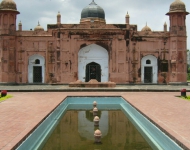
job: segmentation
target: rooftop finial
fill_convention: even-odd
[[[128,10],[126,16],[127,17],[129,17]]]
[[[88,5],[97,5],[94,1],[95,0],[92,0],[92,2]]]
[[[22,22],[20,20],[19,25],[22,25]]]
[[[38,22],[38,26],[40,26],[39,20]]]

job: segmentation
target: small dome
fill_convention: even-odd
[[[127,11],[126,18],[128,17],[129,18],[130,17]]]
[[[147,26],[147,23],[145,27],[143,27],[141,31],[151,31],[151,28]]]
[[[34,31],[44,31],[44,29],[41,25],[40,27],[39,21],[38,24],[34,29]]]
[[[95,116],[94,119],[94,121],[99,121],[100,120],[98,116]]]
[[[175,0],[170,6],[170,12],[186,12],[186,7],[184,3],[180,0]]]
[[[57,16],[61,16],[60,12],[58,12]]]
[[[98,109],[96,107],[92,110],[94,111],[98,111]]]
[[[91,17],[95,18],[98,18],[105,19],[105,14],[103,9],[94,2],[94,0],[89,4],[89,5],[82,10],[81,15],[81,19],[86,18],[90,18],[88,17],[93,18]]]
[[[101,136],[102,135],[100,130],[97,129],[94,133],[95,136]]]
[[[3,0],[0,5],[0,10],[17,10],[17,8],[16,3],[12,0]]]

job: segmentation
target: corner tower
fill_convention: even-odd
[[[11,35],[15,34],[16,28],[16,20],[17,14],[21,14],[17,11],[17,8],[16,3],[12,0],[3,0],[0,5],[0,34],[3,35]]]
[[[2,1],[0,4],[0,47],[0,82],[7,82],[12,83],[16,81],[16,45],[16,35],[16,18],[19,13],[17,10],[17,8],[16,3],[12,0],[2,0]]]
[[[184,3],[180,0],[175,0],[170,6],[170,11],[165,15],[168,15],[170,19],[170,34],[174,36],[178,35],[182,36],[186,36],[186,15],[187,15],[190,13],[186,11],[186,7]]]
[[[187,46],[186,25],[186,15],[188,15],[190,13],[186,11],[186,7],[184,3],[180,0],[176,0],[170,5],[170,9],[169,12],[165,15],[168,15],[170,20],[170,31],[169,29],[170,36],[169,40],[170,54],[171,59],[170,68],[171,72],[170,77],[170,81],[173,82],[186,82],[187,80],[187,75],[186,71],[187,65],[187,54],[186,49],[187,51]]]

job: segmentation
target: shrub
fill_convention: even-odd
[[[187,80],[190,80],[190,73],[187,73]]]

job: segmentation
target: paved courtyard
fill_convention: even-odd
[[[180,95],[180,92],[125,92],[120,91],[116,92],[81,92],[55,92],[9,92],[13,97],[7,100],[0,103],[0,150],[7,150],[14,149],[15,145],[23,139],[28,134],[67,96],[117,96],[121,96],[125,99],[140,111],[146,115],[152,121],[159,126],[178,141],[180,141],[184,147],[188,147],[185,149],[190,149],[190,117],[189,113],[190,109],[190,102],[176,97]]]

